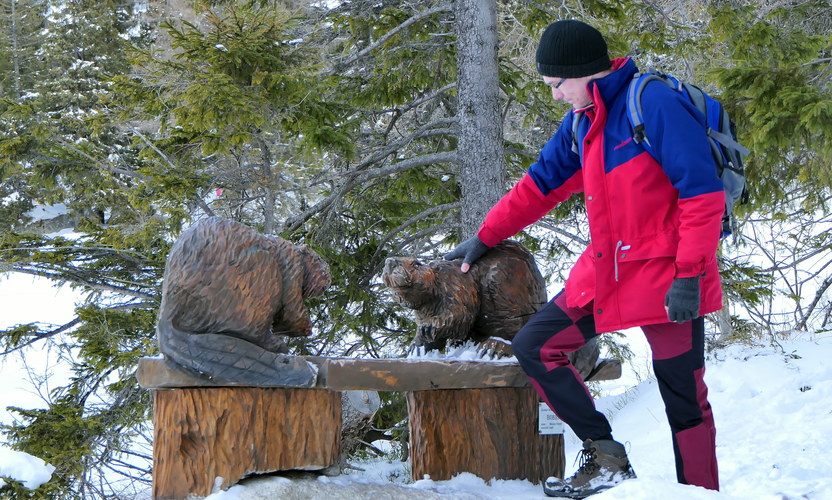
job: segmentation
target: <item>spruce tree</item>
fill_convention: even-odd
[[[0,76],[0,98],[15,99],[23,96],[23,92],[31,89],[40,63],[35,54],[38,47],[40,35],[39,30],[42,26],[43,20],[43,3],[27,0],[3,0],[0,4]]]
[[[176,224],[176,219],[161,217],[146,195],[147,185],[142,186],[142,159],[108,111],[112,96],[110,77],[128,69],[124,48],[130,24],[130,4],[78,1],[55,5],[41,12],[38,55],[43,65],[21,67],[21,81],[29,84],[3,106],[0,133],[0,178],[4,189],[0,254],[5,270],[37,275],[81,289],[87,296],[70,322],[53,328],[22,324],[2,332],[2,351],[23,350],[34,344],[48,344],[59,351],[73,374],[67,385],[51,390],[46,409],[15,408],[20,421],[3,429],[14,448],[39,456],[57,468],[52,480],[32,493],[9,481],[3,489],[18,498],[91,498],[111,494],[120,476],[150,483],[148,467],[134,468],[124,454],[137,435],[146,430],[150,398],[131,380],[137,357],[155,351],[153,339],[154,308],[158,302],[158,285],[168,245],[166,224]],[[38,204],[66,208],[64,227],[74,227],[78,235],[69,238],[50,234],[33,223],[26,211]]]

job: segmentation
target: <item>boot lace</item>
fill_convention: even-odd
[[[575,463],[579,463],[578,469],[572,477],[575,478],[584,475],[593,475],[600,467],[596,460],[595,448],[581,450],[575,460]]]

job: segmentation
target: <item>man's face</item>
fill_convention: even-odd
[[[580,109],[592,104],[592,98],[588,91],[587,84],[592,78],[591,76],[578,78],[565,78],[543,76],[544,83],[550,87],[552,91],[552,95],[555,100],[562,100],[571,104],[574,109]]]

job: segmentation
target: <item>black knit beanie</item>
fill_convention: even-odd
[[[567,78],[578,78],[591,75],[610,68],[611,66],[606,43],[600,32],[592,26],[577,20],[562,20],[550,24],[543,33],[536,54],[537,69],[541,75],[550,77]]]

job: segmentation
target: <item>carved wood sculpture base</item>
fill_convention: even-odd
[[[428,474],[432,480],[446,480],[461,472],[470,472],[484,479],[525,479],[535,482],[542,482],[550,476],[564,477],[563,435],[540,435],[538,429],[538,396],[532,388],[490,388],[481,389],[423,391],[409,392],[407,398],[410,417],[411,453],[411,468],[413,480],[419,480]]]
[[[328,468],[339,461],[341,414],[341,394],[337,391],[305,389],[235,387],[231,388],[186,388],[154,391],[154,451],[153,496],[157,499],[183,499],[191,495],[206,496],[213,492],[216,480],[219,487],[226,488],[251,474],[297,469],[314,470]]]

